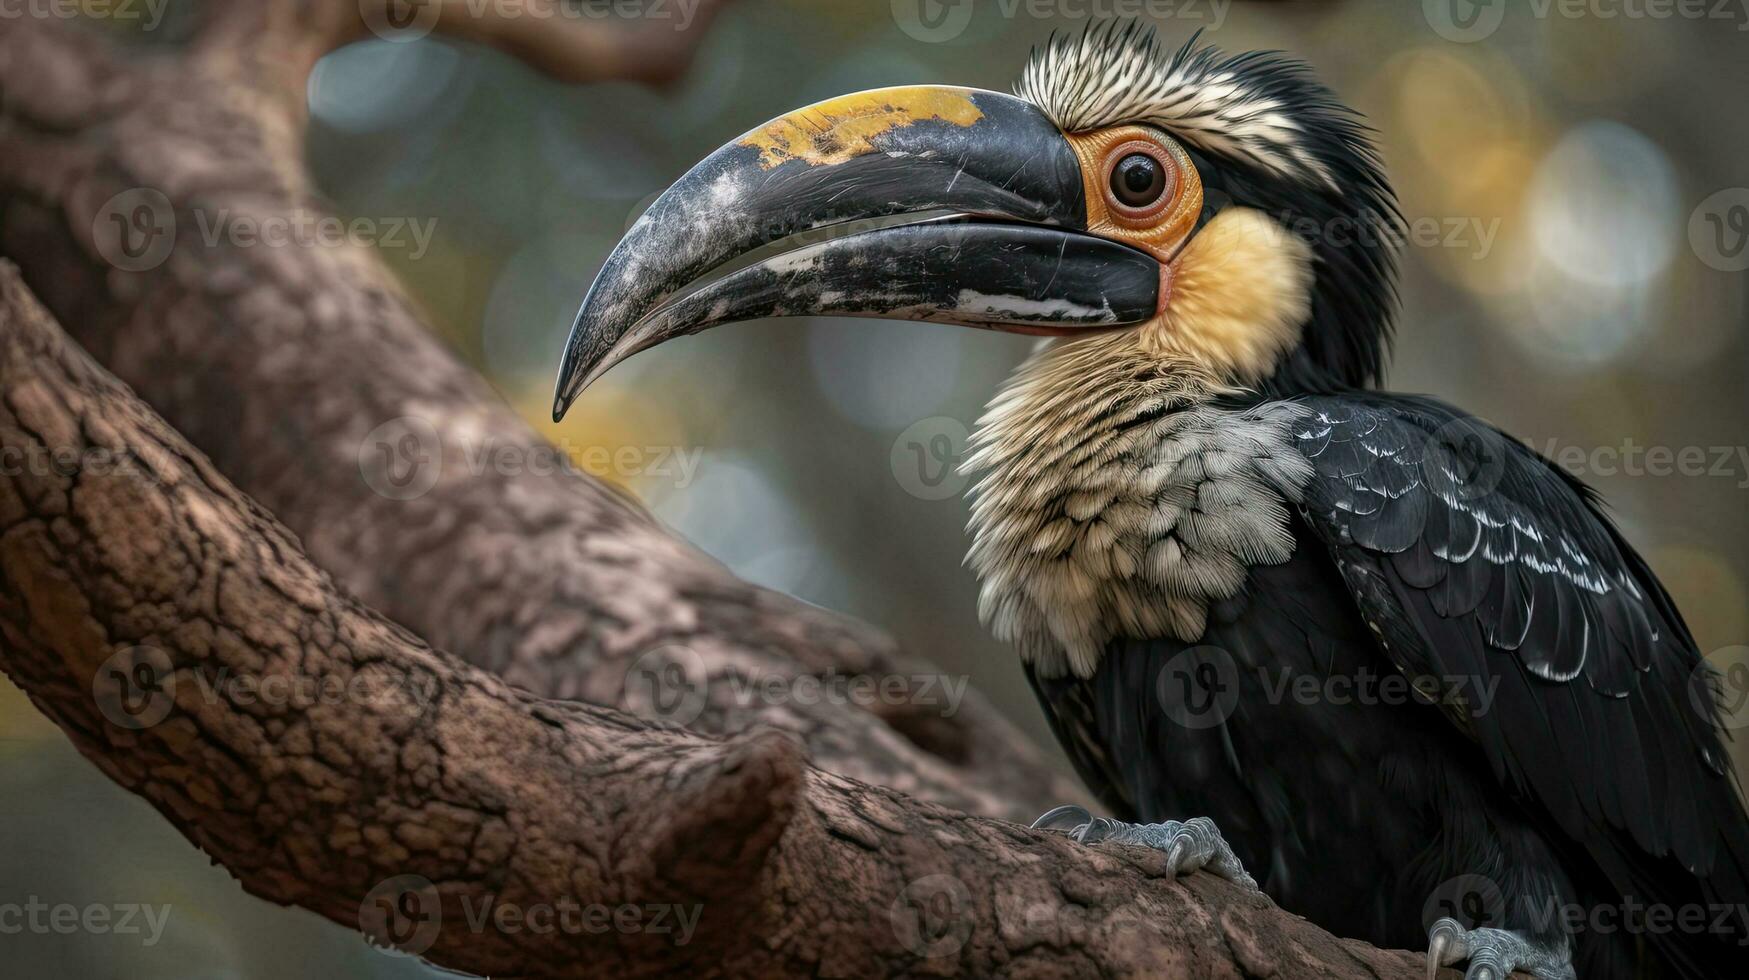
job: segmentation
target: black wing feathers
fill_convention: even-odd
[[[1528,448],[1432,399],[1356,392],[1301,399],[1309,414],[1297,442],[1317,470],[1303,507],[1306,520],[1323,540],[1387,655],[1406,671],[1496,681],[1499,689],[1489,712],[1460,712],[1452,718],[1476,739],[1504,786],[1544,809],[1627,896],[1670,906],[1749,903],[1749,830],[1715,722],[1695,708],[1689,691],[1702,659],[1676,608],[1642,560],[1599,511],[1591,491]],[[1725,935],[1716,947],[1679,938],[1669,944],[1651,936],[1675,963],[1707,976],[1715,963],[1749,960]]]

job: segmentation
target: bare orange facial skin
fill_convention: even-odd
[[[1148,251],[1164,265],[1171,261],[1190,235],[1203,208],[1203,190],[1198,173],[1181,145],[1152,127],[1130,125],[1085,133],[1065,134],[1081,163],[1087,209],[1088,231]],[[1132,208],[1115,198],[1110,177],[1119,162],[1134,152],[1151,156],[1165,168],[1168,183],[1164,195],[1150,207]]]

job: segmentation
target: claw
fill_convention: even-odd
[[[1092,818],[1075,836],[1077,842],[1085,844],[1095,844],[1107,838],[1114,828],[1113,822],[1105,818]]]
[[[1075,805],[1063,805],[1048,811],[1033,822],[1032,829],[1066,832],[1075,842],[1091,845],[1106,841],[1152,847],[1165,851],[1168,868],[1174,876],[1197,870],[1205,870],[1255,891],[1257,884],[1212,822],[1206,818],[1195,818],[1184,823],[1173,821],[1140,825],[1091,816],[1086,809]]]
[[[1427,963],[1426,976],[1427,980],[1436,980],[1439,969],[1443,963],[1443,956],[1449,944],[1449,940],[1442,936],[1431,940],[1427,955]]]
[[[1179,836],[1172,843],[1167,853],[1167,865],[1172,874],[1179,874],[1186,870],[1183,866],[1187,847],[1187,837]]]
[[[1446,925],[1452,920],[1442,919],[1435,923],[1430,931],[1427,955],[1427,980],[1435,980],[1440,967],[1453,961],[1456,956],[1451,956],[1456,936]]]
[[[1031,825],[1031,829],[1065,831],[1070,831],[1088,824],[1091,818],[1089,812],[1083,807],[1076,805],[1061,805],[1038,817]]]
[[[1522,969],[1540,980],[1575,980],[1569,947],[1539,942],[1512,931],[1494,928],[1467,929],[1454,919],[1442,918],[1434,923],[1428,932],[1427,980],[1434,980],[1440,967],[1469,961],[1464,980],[1504,980],[1515,969]]]

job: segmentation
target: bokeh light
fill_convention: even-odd
[[[451,90],[458,82],[463,59],[458,50],[446,42],[428,39],[409,43],[366,41],[351,45],[321,60],[311,74],[307,88],[312,119],[354,134],[412,124],[429,125],[440,120],[443,103],[457,104]]]

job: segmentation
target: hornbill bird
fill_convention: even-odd
[[[1334,933],[1427,952],[1428,970],[1467,962],[1469,977],[1749,976],[1749,828],[1718,725],[1716,681],[1668,594],[1583,484],[1499,430],[1434,399],[1378,391],[1391,332],[1401,216],[1366,127],[1298,62],[1272,51],[1227,56],[1192,39],[1174,50],[1136,22],[1104,22],[1035,50],[1012,95],[942,85],[890,88],[831,99],[770,121],[713,152],[658,198],[606,260],[579,313],[564,355],[554,417],[614,363],[666,340],[736,320],[822,314],[929,321],[1041,335],[1037,348],[990,403],[971,441],[971,566],[981,581],[980,616],[1015,647],[1057,736],[1112,818],[1060,807],[1039,822],[1087,841],[1135,841],[1163,848],[1177,871],[1204,869],[1252,885]]]

